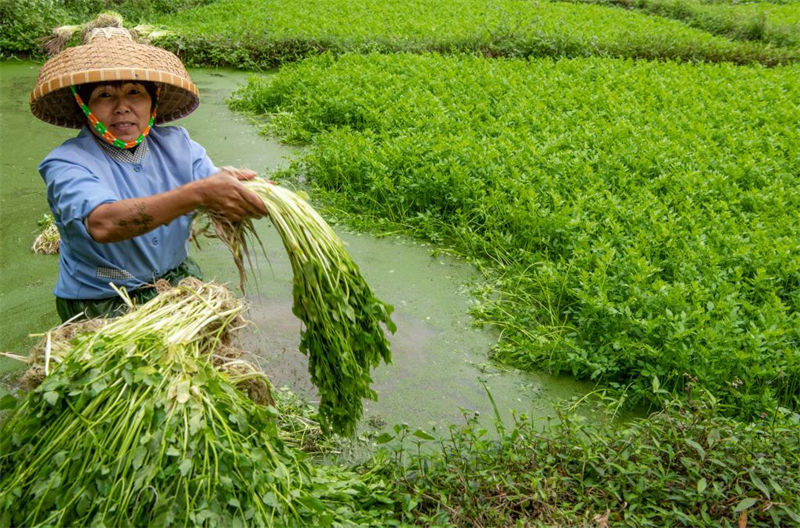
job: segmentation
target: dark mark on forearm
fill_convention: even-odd
[[[153,217],[145,212],[145,204],[140,202],[136,206],[137,211],[135,215],[129,219],[122,219],[118,221],[118,227],[128,228],[135,232],[137,236],[147,233],[153,229],[152,223],[153,221]]]

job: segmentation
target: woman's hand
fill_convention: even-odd
[[[267,215],[267,211],[261,199],[253,192],[248,189],[240,182],[253,179],[258,174],[248,169],[241,169],[230,167],[223,167],[220,171],[200,181],[203,206],[224,216],[233,222],[237,222],[249,217],[261,217]]]

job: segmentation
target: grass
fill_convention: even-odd
[[[393,436],[397,442],[371,463],[396,483],[392,492],[398,517],[420,526],[626,526],[649,527],[674,526],[792,526],[800,522],[800,486],[795,476],[800,469],[800,429],[799,416],[780,415],[763,427],[733,421],[708,394],[697,397],[667,402],[657,414],[625,424],[598,425],[596,417],[606,415],[602,409],[591,413],[591,420],[569,411],[543,432],[540,425],[521,418],[507,428],[498,422],[497,432],[482,428],[471,415],[464,426],[454,426],[433,441],[428,434],[396,425],[394,435],[386,434],[381,441]],[[431,444],[438,447],[431,455]]]
[[[156,22],[175,31],[174,35],[158,41],[196,64],[230,65],[250,69],[272,67],[324,51],[347,52],[379,51],[384,52],[475,52],[490,56],[619,57],[741,63],[760,62],[770,65],[797,60],[799,50],[748,42],[735,42],[686,26],[680,22],[610,7],[552,2],[461,0],[442,10],[440,2],[428,0],[406,0],[399,2],[357,2],[350,0],[312,0],[300,3],[283,0],[221,0],[207,6],[159,18]]]
[[[800,383],[800,256],[800,192],[796,184],[800,163],[798,66],[775,68],[651,63],[600,59],[559,60],[487,60],[469,56],[372,55],[319,58],[284,68],[268,81],[253,79],[234,101],[233,107],[272,116],[271,128],[290,142],[312,142],[307,155],[291,169],[292,176],[308,178],[328,201],[359,216],[364,227],[397,228],[451,247],[481,262],[488,276],[484,302],[476,315],[502,331],[497,357],[525,368],[564,372],[626,391],[633,404],[650,400],[652,382],[678,393],[691,377],[747,417],[779,405],[797,409]]]

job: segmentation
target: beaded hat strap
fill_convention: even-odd
[[[157,103],[160,93],[160,87],[156,87],[156,100],[153,105],[152,111],[146,128],[136,139],[126,142],[119,139],[112,133],[107,128],[103,123],[99,121],[82,99],[78,93],[74,85],[70,85],[70,89],[77,103],[87,118],[90,124],[108,144],[121,149],[130,149],[140,144],[149,133],[153,125],[157,112]]]

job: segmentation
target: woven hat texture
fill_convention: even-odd
[[[156,123],[162,123],[184,117],[193,111],[199,104],[199,93],[179,58],[167,50],[134,41],[129,31],[122,28],[97,28],[92,31],[85,44],[68,48],[46,62],[39,73],[35,87],[30,96],[30,106],[34,115],[46,122],[69,128],[80,128],[86,124],[86,118],[76,103],[69,86],[104,81],[151,81],[160,86]]]

